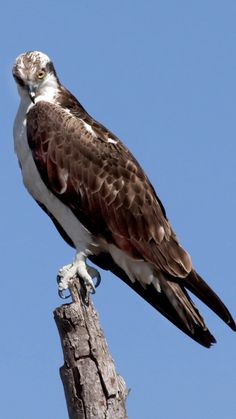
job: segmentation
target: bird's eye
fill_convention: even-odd
[[[43,79],[45,77],[46,73],[44,70],[40,70],[39,72],[38,70],[37,77],[39,79]]]

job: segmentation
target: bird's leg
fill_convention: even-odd
[[[92,267],[87,265],[86,260],[88,256],[85,251],[78,251],[76,255],[75,259],[73,263],[62,267],[59,271],[57,276],[58,288],[58,293],[61,298],[68,298],[64,296],[65,290],[67,290],[76,278],[81,279],[85,288],[86,288],[88,294],[91,293],[95,293],[95,288],[100,285],[101,279],[100,274],[96,269]],[[97,279],[94,285],[93,278]]]

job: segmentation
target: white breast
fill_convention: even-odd
[[[63,204],[60,200],[51,193],[41,179],[40,175],[34,162],[31,151],[28,144],[26,132],[26,114],[33,104],[26,98],[21,101],[16,117],[14,125],[14,144],[16,153],[21,167],[24,185],[32,196],[36,200],[45,205],[48,210],[58,221],[68,235],[72,240],[77,250],[85,250],[89,248],[91,244],[96,245],[89,231],[81,224],[68,207]]]

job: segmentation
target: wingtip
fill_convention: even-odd
[[[189,275],[185,278],[184,282],[185,287],[202,301],[222,319],[233,331],[236,331],[236,324],[231,314],[228,309],[219,297],[195,270],[192,270]]]
[[[236,324],[233,318],[231,317],[227,323],[230,328],[235,332],[236,332]]]
[[[198,328],[194,330],[194,332],[192,338],[204,347],[209,349],[210,348],[215,344],[217,343],[216,339],[215,338],[210,332],[208,329],[203,330],[199,328]]]

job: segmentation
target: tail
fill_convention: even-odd
[[[181,283],[190,291],[209,307],[213,311],[234,331],[236,331],[236,326],[235,322],[227,308],[221,300],[217,295],[207,284],[200,276],[195,270],[192,270],[189,275],[185,279],[181,279]]]
[[[184,287],[171,280],[161,277],[160,284],[162,292],[155,296],[157,303],[154,307],[159,311],[182,331],[194,340],[205,347],[209,348],[212,344],[216,343],[215,337],[211,334],[206,325],[203,318],[188,294]]]
[[[204,320],[189,296],[185,288],[188,289],[206,304],[224,321],[234,330],[236,330],[236,325],[230,313],[221,300],[201,278],[193,269],[186,278],[177,278],[164,274],[158,275],[160,283],[161,292],[158,292],[152,283],[148,285],[144,288],[142,284],[137,281],[131,282],[125,272],[117,265],[114,262],[110,255],[106,253],[90,256],[90,260],[105,270],[109,270],[120,278],[143,298],[164,316],[182,331],[194,340],[203,346],[208,348],[217,341],[210,332],[205,324]]]

